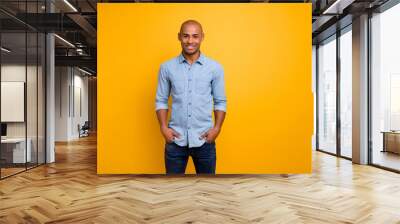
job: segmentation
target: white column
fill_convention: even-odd
[[[46,101],[47,105],[46,112],[47,117],[46,118],[46,163],[51,163],[55,161],[55,147],[54,143],[55,127],[55,69],[54,71],[55,65],[55,51],[54,34],[47,34],[46,39],[46,50],[47,48],[46,55],[47,64],[46,71]]]
[[[368,15],[364,14],[359,17],[353,19],[352,28],[352,53],[353,51],[352,60],[353,65],[352,93],[353,97],[352,102],[352,159],[354,163],[361,164],[368,164]]]
[[[55,146],[54,142],[55,128],[55,45],[54,34],[50,33],[46,35],[46,163],[51,163],[55,162]],[[54,6],[50,1],[46,1],[46,12],[54,12]]]

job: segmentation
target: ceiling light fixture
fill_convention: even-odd
[[[60,36],[56,34],[53,35],[65,43],[73,48],[75,48],[75,45],[74,45],[70,42]]]
[[[344,9],[354,2],[356,0],[337,0],[332,4],[322,13],[323,15],[332,14],[342,14]]]
[[[78,67],[78,71],[79,70],[84,73],[90,76],[94,75],[93,74],[89,72]]]
[[[69,2],[67,1],[69,0],[64,0],[64,3],[68,5],[74,12],[78,12],[78,10]]]
[[[1,46],[1,51],[3,51],[7,53],[10,53],[12,51],[6,48],[2,47]]]

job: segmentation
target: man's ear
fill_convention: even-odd
[[[181,41],[180,34],[179,32],[177,35],[179,41]]]

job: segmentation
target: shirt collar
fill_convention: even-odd
[[[205,56],[200,52],[200,56],[199,57],[196,61],[195,63],[200,63],[198,64],[203,65],[205,60]],[[179,55],[179,63],[182,63],[186,61],[187,62],[185,58],[182,53]]]

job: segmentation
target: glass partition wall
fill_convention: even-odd
[[[368,164],[400,173],[400,65],[399,61],[400,55],[400,30],[397,25],[400,20],[400,4],[395,1],[389,1],[370,12],[368,31],[369,48],[368,93],[369,106],[368,113],[368,138]],[[352,34],[350,25],[317,45],[317,93],[317,150],[325,152],[349,159],[352,157]]]
[[[22,171],[26,169],[26,157],[30,158],[30,151],[25,150],[30,147],[30,143],[27,144],[26,131],[27,125],[25,115],[26,109],[25,105],[26,83],[26,50],[25,45],[26,39],[26,33],[22,32],[8,33],[2,32],[1,37],[2,54],[1,59],[1,88],[1,125],[2,129],[0,151],[1,149],[1,177],[8,176]],[[27,162],[31,161],[28,159]]]
[[[351,25],[350,25],[318,44],[316,57],[317,71],[317,150],[349,159],[352,157],[352,65],[352,42]]]
[[[0,78],[1,84],[0,88],[1,96],[0,114],[1,128],[0,161],[0,178],[2,179],[15,174],[45,163],[45,60],[46,56],[45,49],[45,34],[28,25],[21,21],[16,20],[12,15],[0,10],[0,43],[1,49],[0,64],[1,68]],[[43,1],[18,1],[18,7],[22,12],[37,13],[42,10]],[[6,2],[2,2],[0,7]]]
[[[319,44],[317,52],[318,62],[318,111],[318,145],[317,149],[331,153],[336,155],[336,139],[337,141],[336,135],[337,131],[336,126],[336,90],[337,92],[336,81],[337,77],[336,70],[336,36],[332,36],[323,42]]]
[[[339,56],[340,74],[340,112],[340,153],[342,157],[352,158],[352,38],[351,25],[341,31],[340,42]]]
[[[370,96],[370,136],[371,140],[370,157],[370,163],[377,166],[400,172],[400,65],[399,61],[400,55],[400,32],[398,28],[398,24],[400,20],[400,4],[398,4],[380,13],[373,14],[371,21],[371,63]]]

